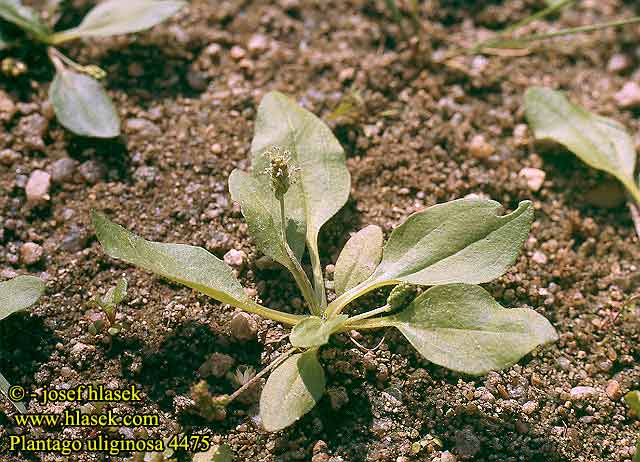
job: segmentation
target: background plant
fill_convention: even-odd
[[[44,291],[45,285],[43,281],[36,277],[30,276],[19,276],[8,281],[0,282],[0,320],[1,320],[18,311],[24,310],[35,303]],[[9,383],[4,376],[0,373],[0,390],[6,396],[10,387]],[[18,411],[26,414],[27,411],[24,405],[20,402],[11,401]]]
[[[562,145],[591,167],[605,172],[617,178],[625,187],[635,207],[640,206],[640,188],[635,177],[636,159],[635,143],[623,125],[612,119],[597,115],[569,101],[563,93],[542,87],[531,87],[525,94],[525,110],[527,119],[536,139],[542,141],[551,141]],[[636,224],[636,231],[640,237],[640,224],[632,207],[632,215]]]
[[[187,3],[177,0],[107,0],[91,9],[78,26],[67,30],[55,31],[39,17],[33,9],[21,4],[20,0],[0,0],[0,18],[12,23],[19,27],[30,39],[47,45],[49,57],[55,68],[56,74],[49,90],[49,98],[59,122],[69,130],[81,136],[108,138],[118,136],[120,132],[120,121],[114,105],[98,80],[104,78],[106,73],[96,65],[80,65],[66,56],[56,47],[72,40],[85,38],[102,37],[138,32],[149,28],[161,22],[181,9]],[[0,49],[14,45],[5,32],[0,32]]]
[[[181,244],[169,244],[147,241],[96,213],[92,214],[97,236],[108,254],[195,289],[232,306],[293,326],[290,336],[291,348],[255,377],[272,370],[260,399],[260,414],[266,430],[275,431],[290,425],[315,406],[324,393],[326,381],[323,367],[318,360],[318,351],[335,333],[395,326],[426,359],[454,370],[476,375],[508,367],[537,346],[557,339],[556,332],[546,319],[530,309],[504,309],[478,284],[488,282],[505,273],[515,260],[529,232],[533,216],[532,204],[525,200],[510,214],[499,216],[500,204],[487,199],[465,199],[439,204],[412,215],[393,231],[384,246],[381,228],[368,226],[349,239],[335,266],[336,299],[328,303],[318,247],[319,230],[346,202],[350,189],[350,175],[346,168],[344,151],[325,123],[278,92],[267,93],[259,107],[251,149],[252,173],[236,170],[229,177],[229,189],[234,200],[238,202],[259,250],[287,268],[301,290],[310,315],[293,314],[265,307],[250,299],[228,265],[202,248]],[[351,317],[343,312],[353,300],[384,286],[396,287],[384,305]],[[311,264],[311,279],[302,266],[306,250]],[[415,285],[432,287],[413,299]]]

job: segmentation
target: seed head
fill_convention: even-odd
[[[389,304],[393,310],[397,309],[404,306],[406,304],[416,295],[417,287],[408,283],[402,282],[394,287],[390,293],[387,300],[387,304]]]
[[[291,165],[291,154],[288,150],[284,150],[278,146],[274,146],[264,154],[269,160],[269,165],[265,170],[265,174],[270,176],[272,187],[277,198],[281,199],[295,181],[293,175],[299,170]]]

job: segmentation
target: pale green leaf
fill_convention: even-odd
[[[328,343],[330,336],[342,327],[348,319],[348,315],[339,315],[335,317],[327,320],[322,320],[320,317],[314,316],[308,318],[294,326],[289,337],[290,342],[294,347],[305,348],[319,347]]]
[[[378,265],[382,257],[383,235],[381,228],[375,225],[369,225],[361,230],[350,238],[345,245],[335,265],[334,280],[336,294],[339,295],[349,290],[368,278],[374,271]]]
[[[1,373],[0,376],[0,392],[2,392],[12,404],[20,413],[25,414],[28,412],[25,406],[22,402],[15,402],[9,399],[8,394],[11,387],[10,383],[6,379]]]
[[[0,0],[0,18],[12,23],[29,33],[39,40],[46,40],[50,32],[47,26],[33,9],[24,5],[18,0]]]
[[[99,82],[86,75],[74,72],[68,69],[59,69],[49,89],[49,99],[53,107],[59,122],[77,135],[100,138],[110,138],[120,135],[120,122],[113,103]]]
[[[537,140],[549,140],[563,145],[591,167],[604,171],[616,177],[628,187],[634,188],[633,175],[636,163],[636,154],[633,141],[624,127],[616,121],[596,115],[569,101],[563,93],[542,87],[533,87],[528,89],[525,95],[525,107],[527,119]]]
[[[261,306],[250,299],[228,265],[203,248],[182,244],[171,244],[148,241],[132,233],[98,213],[92,211],[92,220],[96,230],[96,236],[109,256],[120,259],[163,277],[175,281],[209,296],[221,302],[230,304],[250,312],[256,313],[274,320],[294,325],[307,317],[280,312]]]
[[[634,412],[637,417],[640,417],[640,391],[634,390],[627,393],[624,397],[624,399],[627,405]]]
[[[94,7],[85,17],[78,27],[57,33],[53,37],[55,44],[79,37],[103,37],[137,32],[148,29],[170,17],[186,5],[187,2],[171,0],[106,0]]]
[[[292,167],[297,170],[294,174],[294,180],[284,198],[287,218],[292,217],[296,223],[298,217],[302,217],[304,224],[299,226],[306,231],[306,244],[309,249],[314,272],[315,288],[318,298],[324,298],[324,290],[319,260],[317,240],[320,228],[328,220],[346,203],[350,189],[350,174],[346,167],[344,151],[328,126],[317,117],[281,93],[273,92],[266,94],[259,105],[251,149],[254,177],[266,185],[271,181],[267,175],[260,175],[268,166],[270,160],[266,154],[270,148],[277,146],[290,152]]]
[[[18,276],[14,278],[0,283],[0,320],[3,319],[13,313],[27,308],[35,303],[45,290],[45,283],[40,279],[33,276]]]
[[[258,249],[293,272],[294,266],[288,256],[282,234],[280,207],[267,178],[259,178],[265,174],[259,171],[251,174],[235,169],[229,177],[229,189],[233,200],[239,203],[243,214],[246,220],[251,234],[254,238]],[[303,214],[301,210],[291,210],[287,215],[287,241],[296,258],[300,261],[305,250],[305,227]]]
[[[126,278],[121,278],[115,287],[110,288],[102,299],[103,304],[113,305],[117,305],[121,303],[124,299],[126,297],[128,284]]]
[[[317,350],[313,349],[302,353],[296,354],[287,359],[272,372],[263,389],[260,401],[260,414],[264,427],[268,431],[278,431],[292,424],[314,407],[321,398],[324,392],[326,383],[324,371],[317,359]]]
[[[222,445],[213,445],[205,452],[201,452],[195,453],[193,457],[192,462],[232,462],[233,458],[233,453],[228,445],[224,444]]]
[[[377,320],[379,325],[393,326],[399,329],[422,356],[434,363],[453,370],[473,375],[481,375],[493,370],[499,370],[510,366],[539,345],[543,345],[557,340],[557,333],[547,319],[529,308],[506,309],[499,305],[487,291],[479,286],[464,284],[452,284],[433,287],[418,297],[404,310],[398,314]]]

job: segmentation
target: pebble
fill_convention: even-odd
[[[45,202],[50,199],[49,192],[51,180],[50,174],[42,170],[34,170],[29,177],[25,188],[27,200],[30,204],[37,204]]]
[[[457,458],[455,455],[448,451],[444,451],[440,456],[440,462],[457,462]]]
[[[519,124],[515,126],[513,131],[513,135],[516,146],[524,146],[528,144],[529,140],[527,135],[528,133],[528,128],[526,124]]]
[[[520,169],[519,176],[525,178],[528,188],[532,191],[538,191],[542,186],[546,176],[546,173],[542,170],[535,168],[527,168]]]
[[[522,407],[523,412],[528,415],[530,415],[536,411],[538,407],[538,403],[535,401],[527,401]]]
[[[614,94],[614,99],[617,105],[621,108],[627,109],[636,107],[640,106],[640,87],[636,82],[630,81],[625,84],[621,90]]]
[[[7,122],[11,120],[15,114],[17,110],[15,104],[6,92],[0,90],[0,121]]]
[[[20,250],[20,254],[22,262],[27,265],[32,265],[40,261],[44,255],[44,251],[43,247],[38,244],[31,242],[27,242],[21,246]]]
[[[36,113],[21,118],[16,130],[18,136],[22,137],[27,147],[33,150],[44,150],[45,147],[43,137],[47,132],[49,121],[40,114]]]
[[[258,53],[266,51],[268,48],[268,40],[266,36],[262,34],[253,34],[249,40],[247,46],[249,52],[254,53]]]
[[[607,67],[607,69],[609,72],[617,74],[622,73],[628,69],[631,63],[627,55],[618,53],[613,55],[609,60]]]
[[[129,133],[134,133],[138,135],[144,139],[152,139],[161,136],[162,131],[157,125],[150,121],[146,119],[142,118],[131,118],[126,120],[125,127],[125,131]]]
[[[243,59],[246,55],[246,51],[241,47],[236,45],[231,48],[230,52],[230,56],[235,60],[239,60]]]
[[[84,162],[79,166],[78,170],[80,174],[85,181],[90,184],[95,184],[106,175],[106,169],[103,164],[97,161],[93,160],[89,160]]]
[[[543,252],[539,251],[535,251],[532,256],[532,260],[536,263],[541,264],[546,264],[548,261],[548,257]]]
[[[468,150],[472,156],[478,159],[485,159],[491,156],[495,152],[495,148],[490,144],[486,141],[483,135],[475,135],[470,142],[468,146]]]
[[[73,175],[78,164],[77,161],[69,157],[64,157],[53,162],[50,166],[48,170],[51,176],[51,179],[53,183],[59,184],[67,182],[72,179]]]
[[[612,400],[616,400],[620,398],[622,394],[620,391],[620,385],[618,381],[614,380],[610,380],[607,384],[606,389],[606,393],[608,397]]]
[[[231,332],[234,338],[240,341],[247,341],[256,337],[258,329],[257,321],[248,313],[238,313],[231,319]]]
[[[16,162],[16,161],[20,159],[20,154],[10,149],[5,149],[1,151],[0,152],[0,164],[4,165],[9,166]]]
[[[199,368],[198,371],[203,378],[211,376],[218,378],[222,378],[233,366],[235,362],[234,358],[228,355],[221,353],[212,353],[207,359]]]
[[[238,269],[243,267],[245,263],[247,256],[245,252],[240,250],[230,249],[224,256],[224,262],[229,265]]]
[[[594,387],[586,386],[578,386],[570,389],[570,398],[573,400],[584,400],[592,397],[597,395],[597,391]]]

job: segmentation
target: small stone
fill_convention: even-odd
[[[234,358],[228,355],[221,353],[212,353],[200,367],[198,370],[201,376],[204,378],[211,376],[218,378],[224,377],[230,370],[233,366],[235,362]]]
[[[542,186],[546,176],[546,173],[542,170],[535,168],[524,168],[519,172],[519,176],[525,178],[528,188],[532,191],[538,191]]]
[[[249,40],[247,46],[249,52],[254,53],[258,53],[266,51],[268,48],[268,40],[266,36],[262,34],[253,34]]]
[[[143,165],[143,166],[138,167],[135,171],[133,175],[136,180],[150,184],[154,184],[158,176],[157,170],[155,167]]]
[[[620,386],[618,381],[614,380],[610,380],[607,384],[606,389],[606,393],[609,398],[614,401],[619,399],[622,395],[620,391]]]
[[[33,150],[44,150],[45,147],[43,137],[47,132],[49,121],[40,114],[36,113],[21,118],[16,129],[17,134],[22,138],[27,147]]]
[[[34,170],[29,177],[25,188],[27,200],[30,204],[37,204],[45,202],[50,199],[49,193],[50,185],[50,174],[42,170]]]
[[[250,314],[244,313],[238,313],[232,318],[231,325],[231,332],[234,338],[240,341],[247,341],[256,337],[258,329],[258,325],[255,319]]]
[[[314,455],[327,452],[328,450],[328,446],[326,442],[322,440],[318,440],[314,445],[312,449],[312,454]]]
[[[527,401],[522,407],[523,412],[528,415],[530,415],[536,411],[538,407],[538,403],[535,401]]]
[[[0,90],[0,121],[7,122],[11,120],[15,114],[17,110],[15,104],[6,92]]]
[[[627,55],[623,54],[614,54],[610,59],[607,66],[607,70],[612,73],[616,73],[617,74],[622,73],[628,69],[631,63]]]
[[[126,121],[125,126],[125,131],[128,133],[134,133],[144,139],[153,139],[160,136],[162,134],[162,130],[155,124],[149,120],[141,118],[131,118]]]
[[[448,451],[444,451],[440,456],[440,461],[443,462],[457,462],[457,458],[455,455]]]
[[[78,164],[76,160],[68,157],[64,157],[53,162],[50,166],[48,170],[51,176],[52,182],[57,184],[64,183],[72,179],[75,170]]]
[[[0,152],[0,164],[2,164],[8,166],[12,165],[14,163],[20,159],[20,154],[10,149],[5,149],[1,151]]]
[[[478,159],[485,159],[491,156],[495,151],[494,147],[486,141],[483,135],[475,135],[472,139],[468,146],[468,150],[472,156]]]
[[[246,51],[241,47],[236,45],[231,48],[230,52],[230,56],[235,60],[239,60],[243,59],[246,55]]]
[[[513,135],[516,146],[523,146],[527,145],[529,141],[527,136],[528,128],[526,124],[519,124],[515,126],[513,131]]]
[[[640,87],[636,82],[630,81],[625,84],[621,90],[614,94],[614,99],[617,105],[621,108],[627,109],[634,108],[640,105]]]
[[[38,244],[31,242],[27,242],[21,246],[20,250],[20,254],[22,262],[27,265],[32,265],[39,262],[44,255],[44,251],[43,247]]]
[[[570,389],[570,398],[576,401],[588,399],[594,396],[598,393],[594,387],[586,386],[578,386]]]
[[[234,249],[230,249],[224,256],[224,262],[231,266],[239,269],[243,267],[245,263],[247,255],[244,251]]]
[[[547,263],[548,261],[548,257],[543,252],[539,251],[535,251],[532,256],[532,260],[536,263],[543,265]]]
[[[341,70],[338,76],[339,82],[343,82],[351,80],[355,77],[355,69],[351,67],[349,67]]]
[[[94,184],[101,180],[107,174],[106,169],[103,164],[97,161],[93,160],[89,160],[84,162],[79,166],[78,170],[80,174],[86,182],[90,184]]]

